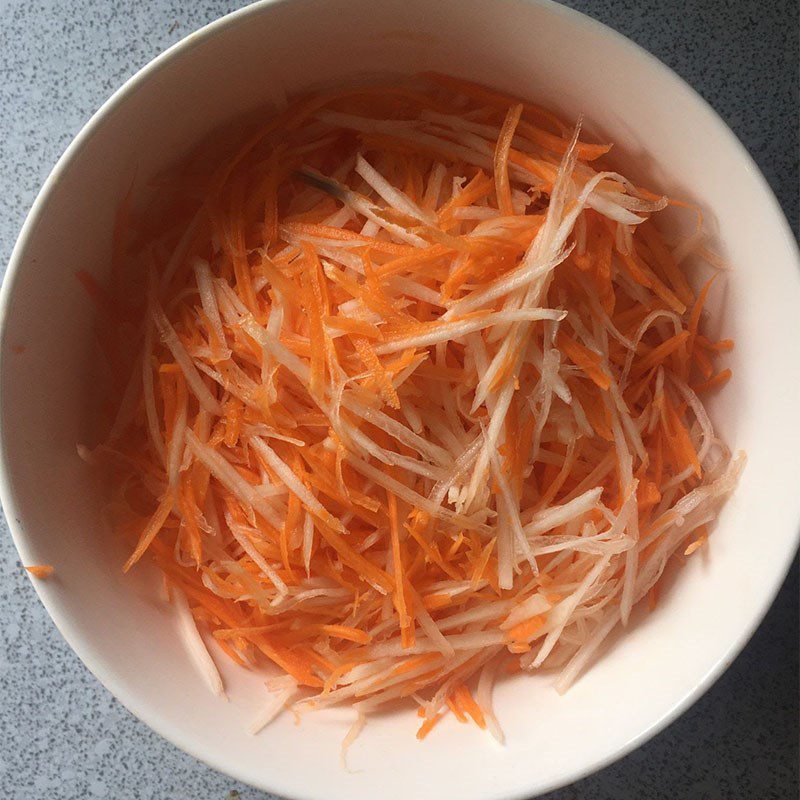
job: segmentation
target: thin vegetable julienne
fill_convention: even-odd
[[[129,319],[103,348],[117,376],[135,371],[110,440],[90,454],[113,477],[111,511],[120,530],[141,532],[125,568],[152,558],[181,599],[183,625],[196,656],[199,642],[185,610],[238,664],[276,668],[307,691],[299,706],[353,703],[361,715],[401,697],[419,702],[424,737],[448,710],[503,737],[489,703],[494,676],[523,667],[565,665],[558,688],[565,689],[611,629],[654,590],[667,559],[697,551],[743,463],[716,438],[695,393],[718,389],[731,375],[717,363],[730,344],[704,335],[702,312],[711,284],[697,296],[689,246],[664,238],[656,220],[667,201],[599,167],[610,145],[593,143],[546,109],[446,76],[423,76],[406,85],[348,90],[300,98],[254,133],[200,150],[171,176],[150,212],[118,215],[128,226],[115,233],[115,285],[128,286],[119,269],[155,274],[142,301],[142,334],[131,337]],[[106,318],[111,307],[135,308],[81,275]],[[203,656],[199,665],[217,693],[220,678]],[[280,698],[294,696],[286,682],[275,685]]]

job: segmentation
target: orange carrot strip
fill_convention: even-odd
[[[695,384],[693,388],[696,393],[705,393],[722,386],[732,377],[732,371],[726,368],[701,383]]]
[[[574,340],[562,331],[558,332],[557,343],[574,364],[580,368],[601,390],[607,390],[610,385],[610,378],[601,367],[602,361],[600,355]]]
[[[150,545],[165,523],[172,510],[173,504],[173,497],[169,491],[161,499],[157,508],[147,525],[142,532],[136,547],[131,555],[125,563],[122,571],[127,572],[141,557]]]
[[[54,566],[47,564],[42,565],[35,565],[25,566],[26,570],[35,577],[39,579],[45,579],[51,576],[54,571]]]
[[[464,684],[460,684],[454,691],[454,695],[460,705],[465,711],[481,729],[485,729],[486,724],[484,715],[480,707],[473,698],[469,690]]]

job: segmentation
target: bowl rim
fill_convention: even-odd
[[[26,250],[45,211],[49,195],[74,160],[117,107],[128,101],[173,62],[222,31],[244,23],[250,16],[266,13],[271,7],[290,3],[296,0],[259,0],[218,18],[183,37],[142,66],[105,100],[82,127],[59,158],[42,185],[24,221],[12,251],[0,289],[0,343],[4,338],[11,304]],[[144,700],[126,693],[114,673],[93,661],[88,642],[72,623],[46,585],[31,578],[34,589],[59,632],[87,669],[133,715],[174,746],[221,773],[258,789],[296,800],[318,800],[267,771],[262,777],[245,775],[177,730]],[[661,732],[686,711],[718,680],[748,643],[774,601],[787,575],[800,544],[800,496],[794,516],[798,521],[792,536],[787,536],[787,546],[783,561],[746,625],[717,657],[715,663],[671,709],[626,742],[538,788],[536,796],[570,785],[620,760]],[[768,198],[771,215],[776,218],[793,256],[796,270],[800,276],[800,250],[782,208],[769,184],[747,149],[710,103],[682,77],[642,46],[599,20],[552,0],[518,0],[526,4],[538,6],[608,39],[617,47],[624,49],[672,83],[676,89],[705,110],[716,130],[733,149]],[[12,466],[6,450],[3,418],[0,414],[0,498],[12,539],[23,564],[30,552],[17,507],[11,481]],[[532,796],[523,789],[509,792],[488,789],[485,796],[489,800],[523,800]],[[0,348],[0,375],[3,368],[4,348]]]

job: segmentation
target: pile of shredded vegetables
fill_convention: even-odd
[[[84,454],[114,480],[110,511],[116,527],[135,544],[124,570],[146,557],[161,567],[191,655],[216,692],[224,688],[200,630],[243,668],[277,667],[284,676],[269,683],[274,695],[253,728],[258,730],[292,700],[297,710],[349,703],[359,712],[350,741],[368,713],[399,699],[418,705],[421,738],[448,712],[503,737],[490,703],[495,677],[510,671],[558,668],[557,690],[566,689],[641,599],[653,603],[667,561],[700,548],[743,464],[716,438],[701,398],[730,378],[717,360],[733,343],[704,335],[701,314],[711,281],[696,292],[683,269],[688,259],[720,266],[697,234],[680,241],[665,241],[654,218],[669,204],[687,208],[599,166],[610,147],[584,141],[580,132],[544,109],[460,80],[428,74],[410,82],[301,97],[237,140],[234,152],[199,151],[164,178],[154,210],[137,218],[124,202],[119,212],[111,289],[80,275],[100,309],[101,341],[120,397],[107,441]]]

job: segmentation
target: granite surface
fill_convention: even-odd
[[[95,680],[58,635],[23,573],[3,519],[0,532],[0,798],[66,800],[103,797],[124,800],[251,800],[268,797],[215,772],[174,748],[134,718]],[[107,0],[0,0],[0,265],[5,265],[24,217],[47,173],[77,131],[112,91],[166,46],[240,4],[207,0]],[[765,800],[798,798],[798,568],[796,562],[779,596],[757,634],[726,674],[689,712],[644,747],[596,775],[548,796],[548,800]],[[742,139],[766,175],[794,227],[798,218],[798,5],[796,0],[698,0],[693,3],[663,0],[569,0],[573,6],[615,27],[660,57],[703,94]]]

